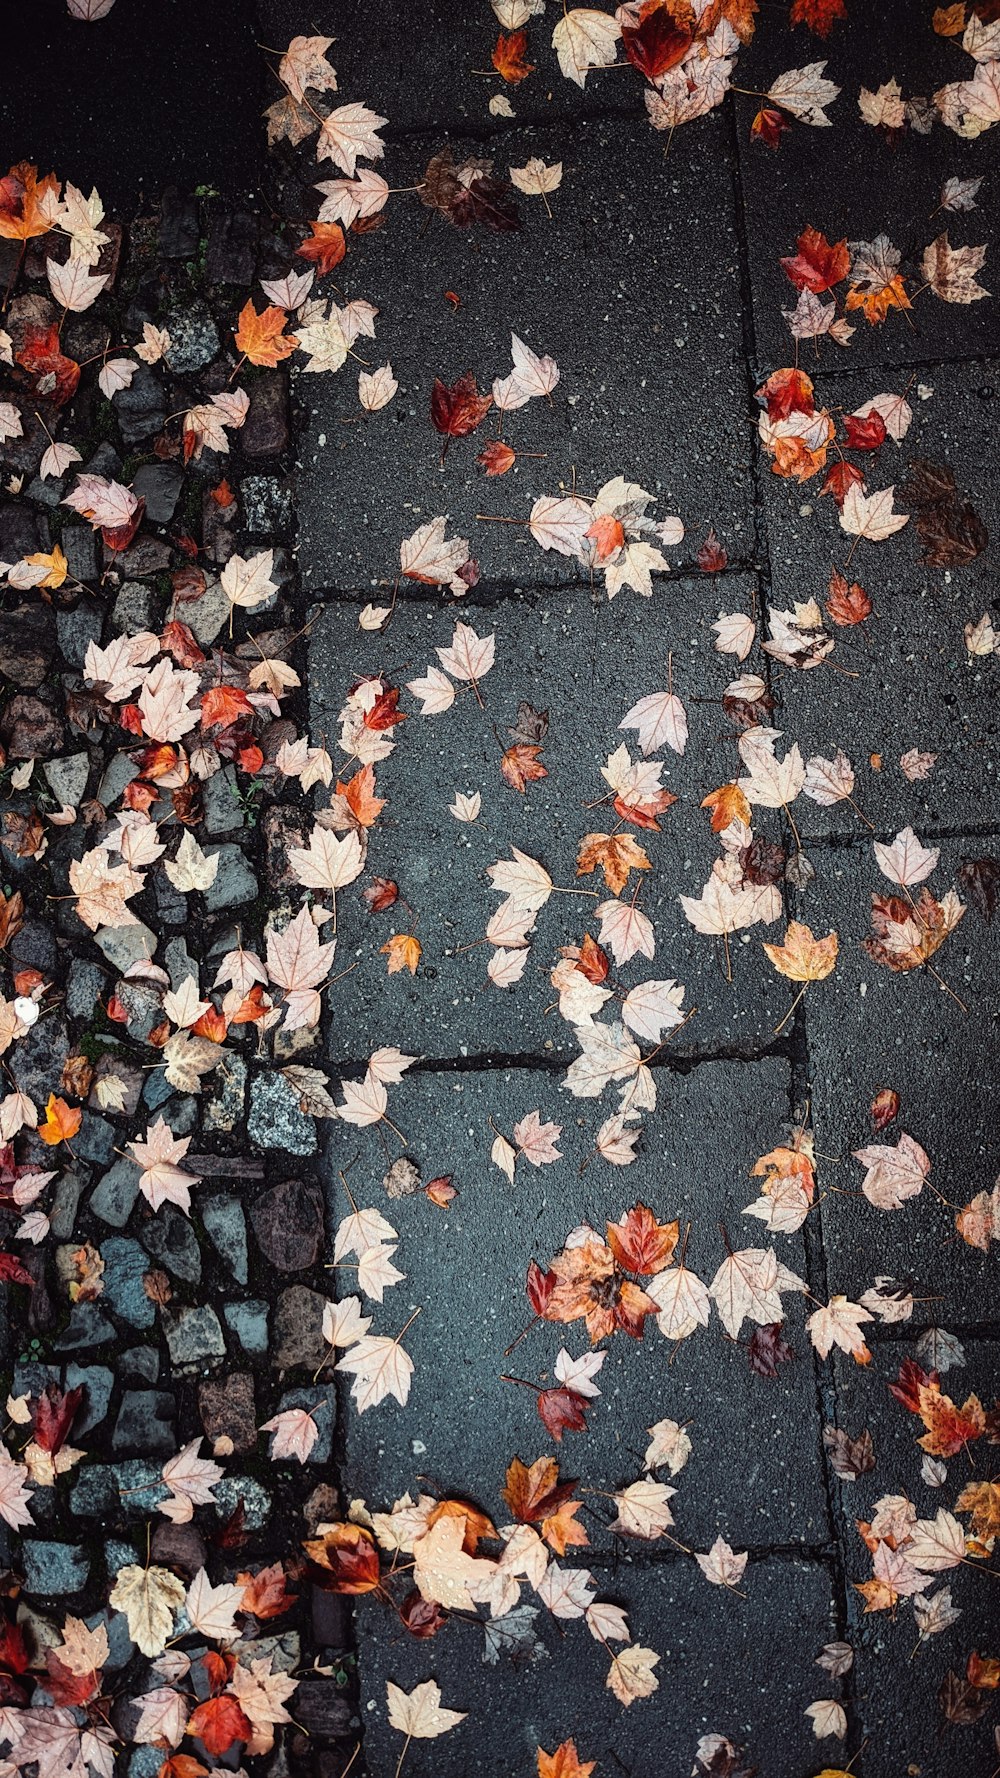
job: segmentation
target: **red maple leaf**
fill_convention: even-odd
[[[811,227],[806,227],[798,237],[796,255],[781,258],[780,264],[797,290],[808,289],[815,293],[824,292],[846,277],[850,267],[850,257],[846,239],[830,244],[823,233]]]
[[[688,8],[678,8],[675,0],[643,0],[636,23],[622,25],[622,42],[627,58],[649,81],[654,82],[680,63],[690,47],[694,36],[693,15]],[[682,10],[689,15],[691,23],[684,22],[674,14]]]
[[[824,38],[828,35],[834,23],[847,18],[845,0],[792,0],[790,15],[790,23],[793,27],[803,23],[817,35]]]
[[[481,395],[478,389],[475,375],[470,369],[449,387],[439,378],[435,378],[432,390],[430,408],[432,422],[437,431],[448,438],[466,436],[478,426],[492,405],[492,394]]]
[[[847,447],[861,451],[871,451],[877,449],[886,440],[887,432],[884,420],[878,412],[873,410],[869,415],[863,418],[853,414],[845,416],[844,421]]]
[[[58,406],[64,405],[74,394],[79,384],[80,365],[61,351],[58,326],[54,323],[47,328],[33,325],[26,328],[25,341],[15,360],[34,377],[33,390],[36,395],[49,397]]]

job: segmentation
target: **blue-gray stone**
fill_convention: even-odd
[[[154,1306],[144,1289],[142,1280],[149,1267],[147,1255],[137,1241],[125,1237],[114,1236],[105,1241],[101,1249],[105,1264],[105,1295],[109,1308],[134,1327],[143,1328],[151,1326],[155,1318]]]
[[[219,1195],[201,1200],[199,1206],[204,1227],[219,1254],[238,1283],[245,1285],[248,1279],[248,1252],[246,1222],[242,1206],[235,1196]],[[228,1320],[230,1309],[237,1309],[243,1305],[227,1305],[225,1312]]]
[[[74,1437],[87,1433],[104,1419],[109,1408],[114,1382],[114,1373],[106,1366],[83,1366],[72,1362],[66,1365],[65,1384],[67,1391],[82,1385],[85,1390],[84,1400],[73,1424]]]
[[[69,980],[66,989],[66,1009],[72,1019],[89,1019],[107,988],[107,973],[97,964],[82,963],[82,958],[75,957],[69,966]]]
[[[121,1375],[140,1379],[146,1382],[156,1382],[159,1370],[159,1354],[155,1348],[141,1345],[130,1347],[119,1355],[118,1364]]]
[[[268,1347],[268,1304],[261,1301],[251,1300],[244,1302],[232,1302],[224,1305],[223,1312],[227,1324],[248,1354],[257,1355],[265,1353]]]
[[[89,1559],[80,1547],[58,1542],[26,1539],[21,1544],[20,1559],[28,1592],[45,1597],[54,1597],[76,1593],[86,1585],[90,1567]]]
[[[101,639],[104,613],[102,608],[82,603],[72,610],[58,610],[56,616],[57,636],[60,649],[66,661],[74,666],[82,668],[89,643],[93,641],[99,644]],[[60,542],[69,562],[69,572],[79,579],[92,578],[97,570],[96,553],[92,531],[82,526],[71,526],[64,529]],[[75,549],[80,559],[78,566],[69,561],[71,549]],[[82,560],[85,554],[88,559],[85,565]],[[89,575],[85,570],[89,566]]]
[[[270,1492],[254,1479],[245,1475],[241,1476],[228,1475],[214,1486],[216,1512],[221,1519],[228,1520],[242,1499],[245,1510],[245,1525],[248,1530],[258,1530],[268,1523],[272,1509]]]
[[[123,1228],[128,1220],[138,1195],[140,1168],[135,1162],[125,1156],[117,1159],[100,1180],[89,1198],[90,1208],[101,1220],[115,1228]]]
[[[250,1108],[247,1127],[249,1136],[262,1148],[278,1150],[295,1155],[307,1155],[316,1152],[318,1145],[314,1121],[300,1110],[294,1091],[281,1073],[258,1073],[252,1081],[250,1091]]]
[[[141,1231],[143,1244],[150,1256],[177,1278],[189,1283],[197,1283],[201,1276],[201,1257],[198,1243],[189,1219],[172,1205],[166,1204],[144,1224]]]
[[[134,925],[105,928],[95,935],[96,942],[108,961],[115,968],[124,973],[135,962],[150,960],[156,951],[157,936],[141,921]]]
[[[60,1242],[69,1241],[74,1232],[83,1180],[76,1173],[63,1173],[56,1183],[50,1215],[50,1226],[53,1237]],[[89,1170],[85,1170],[84,1177],[89,1177]]]
[[[126,1391],[122,1398],[112,1437],[112,1450],[128,1455],[143,1454],[172,1455],[176,1448],[174,1429],[175,1404],[173,1396],[165,1391]]]
[[[256,899],[258,894],[257,880],[250,868],[239,845],[229,844],[214,849],[207,855],[219,857],[219,865],[214,881],[204,893],[205,906],[212,913],[231,906],[244,905]]]
[[[122,1568],[136,1563],[137,1553],[133,1545],[119,1539],[109,1539],[105,1546],[105,1564],[109,1581],[115,1580]],[[122,1614],[114,1614],[122,1619]]]
[[[52,1342],[56,1349],[63,1351],[76,1350],[103,1343],[116,1337],[114,1327],[94,1302],[77,1302],[72,1307],[67,1328]]]
[[[170,336],[170,345],[165,355],[167,364],[176,375],[186,376],[211,362],[220,350],[220,339],[212,316],[204,302],[195,301],[169,311],[165,324]]]
[[[78,1131],[73,1143],[74,1152],[85,1160],[100,1165],[107,1165],[111,1162],[115,1145],[115,1131],[112,1125],[101,1116],[85,1111]]]
[[[203,821],[206,832],[213,835],[241,827],[244,821],[237,799],[237,778],[233,766],[227,766],[207,780],[203,788]]]

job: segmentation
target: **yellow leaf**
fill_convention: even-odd
[[[45,1122],[38,1127],[38,1134],[41,1140],[51,1147],[76,1135],[82,1120],[82,1112],[80,1108],[72,1108],[62,1099],[50,1094],[47,1104]]]
[[[783,945],[764,943],[763,948],[771,961],[781,974],[793,980],[807,982],[822,980],[833,971],[838,953],[838,935],[832,931],[823,939],[815,938],[809,926],[790,920]]]
[[[274,368],[279,361],[289,356],[298,343],[295,336],[283,334],[286,317],[284,309],[269,306],[258,315],[252,300],[248,300],[241,311],[235,337],[237,348],[252,364]]]
[[[382,954],[388,954],[388,973],[392,974],[407,969],[411,975],[415,974],[421,955],[422,948],[418,940],[413,935],[397,934],[381,947]]]
[[[45,578],[35,584],[41,588],[55,590],[62,586],[66,578],[68,570],[67,559],[57,543],[50,553],[38,552],[28,555],[25,559],[28,564],[35,567],[44,567],[48,569]]]

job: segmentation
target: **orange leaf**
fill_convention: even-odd
[[[51,1146],[70,1139],[78,1132],[82,1121],[82,1110],[78,1107],[73,1109],[62,1099],[50,1093],[47,1104],[45,1122],[39,1125],[38,1134],[42,1141]]]
[[[253,1736],[253,1727],[234,1696],[224,1694],[208,1700],[197,1707],[189,1719],[185,1733],[202,1741],[207,1751],[214,1757],[222,1757],[237,1741],[246,1742]]]
[[[660,1272],[670,1263],[679,1237],[679,1222],[675,1220],[668,1224],[660,1224],[649,1208],[638,1202],[619,1223],[606,1222],[606,1240],[619,1265],[629,1271],[646,1276]]]
[[[553,1457],[538,1458],[528,1467],[520,1458],[514,1457],[508,1468],[502,1494],[517,1519],[524,1524],[537,1521],[554,1512],[572,1493],[574,1482],[558,1483],[559,1465]]]
[[[516,454],[505,441],[497,439],[489,442],[475,460],[484,467],[488,477],[497,477],[505,473],[515,462]]]
[[[609,513],[595,519],[585,532],[585,536],[594,541],[596,562],[601,563],[611,558],[625,542],[625,535],[621,521]]]
[[[60,182],[53,172],[39,180],[36,167],[27,160],[14,165],[0,183],[0,236],[23,241],[48,233],[50,225],[41,212],[41,200],[48,196],[58,197]]]
[[[772,421],[787,418],[793,411],[811,416],[815,411],[813,396],[813,384],[810,378],[797,368],[783,368],[774,372],[756,392],[757,397],[766,401],[768,416]]]
[[[618,895],[627,882],[631,869],[650,870],[652,866],[646,852],[629,834],[586,834],[579,845],[576,876],[589,874],[599,867],[603,870],[605,882],[613,895]]]
[[[206,1038],[220,1044],[224,1042],[228,1028],[225,1016],[211,1006],[194,1024],[191,1028],[194,1035]]]
[[[831,574],[828,597],[825,608],[830,620],[842,627],[851,626],[861,622],[871,614],[873,604],[864,589],[859,583],[848,583],[845,576],[835,569]]]
[[[834,23],[848,17],[844,0],[793,0],[790,16],[791,26],[805,24],[817,35],[824,38],[828,35]]]
[[[491,58],[493,67],[498,71],[506,82],[514,84],[524,79],[534,71],[534,65],[528,64],[524,60],[527,43],[527,33],[522,28],[507,35],[500,33]]]
[[[158,1770],[157,1778],[208,1778],[208,1769],[192,1756],[178,1753],[169,1757]]]
[[[349,1522],[329,1525],[321,1537],[304,1543],[305,1552],[318,1567],[333,1576],[332,1581],[322,1577],[320,1584],[326,1589],[336,1593],[355,1596],[374,1591],[379,1585],[379,1554],[373,1535],[365,1528]]]
[[[555,1552],[562,1557],[568,1548],[589,1546],[589,1539],[584,1528],[576,1523],[575,1515],[582,1509],[582,1501],[568,1500],[561,1503],[555,1512],[544,1517],[541,1522],[541,1534]]]
[[[343,796],[359,825],[367,828],[374,824],[386,801],[375,796],[375,774],[371,765],[360,768],[348,783],[336,782],[336,794]]]
[[[34,393],[46,395],[60,406],[69,400],[75,392],[80,380],[80,366],[75,360],[65,355],[60,349],[58,328],[54,322],[48,328],[38,325],[29,325],[25,330],[24,342],[16,356],[16,362],[35,377]]]
[[[1000,1688],[1000,1660],[994,1657],[982,1657],[974,1649],[969,1655],[966,1672],[969,1683],[980,1690],[995,1690]]]
[[[338,223],[311,221],[309,225],[312,231],[312,237],[302,242],[296,250],[297,255],[315,263],[320,276],[326,274],[336,267],[345,256],[346,244],[342,227]]]
[[[244,691],[232,685],[222,684],[208,690],[201,699],[201,725],[204,730],[217,726],[226,727],[243,717],[253,714],[253,707]]]
[[[405,969],[414,976],[420,960],[422,948],[418,940],[413,935],[397,934],[381,947],[381,952],[389,957],[387,969],[388,974],[399,973]]]
[[[285,310],[270,305],[258,314],[251,298],[241,310],[235,338],[237,348],[252,364],[272,368],[291,354],[298,342],[295,336],[285,335],[283,331],[287,317]]]
[[[711,826],[713,832],[722,832],[737,818],[750,826],[752,822],[750,806],[744,794],[734,782],[723,786],[709,794],[701,803],[701,807],[712,809]]]
[[[917,1442],[929,1455],[946,1458],[953,1456],[982,1435],[986,1425],[985,1415],[979,1398],[973,1394],[969,1396],[961,1408],[940,1391],[939,1384],[920,1385],[918,1392],[918,1412],[928,1430]]]
[[[462,1547],[466,1554],[475,1556],[480,1539],[496,1537],[497,1533],[490,1519],[481,1511],[466,1501],[460,1499],[446,1498],[437,1503],[428,1514],[427,1529],[446,1517],[465,1520]]]
[[[523,793],[528,782],[540,780],[548,776],[548,770],[540,761],[541,746],[519,743],[508,748],[502,756],[500,767],[503,778],[512,788]]]
[[[574,1741],[570,1739],[563,1742],[551,1755],[540,1747],[537,1748],[537,1760],[538,1778],[589,1778],[595,1770],[596,1762],[580,1762]]]
[[[876,324],[884,320],[891,309],[909,310],[912,306],[906,293],[902,276],[898,273],[878,291],[862,291],[853,285],[847,294],[844,306],[848,312],[861,308],[870,324]]]
[[[960,35],[964,31],[966,23],[966,7],[962,0],[959,3],[937,8],[932,17],[932,28],[936,34],[947,37]]]
[[[260,1621],[272,1618],[285,1612],[295,1602],[296,1596],[287,1592],[285,1571],[279,1562],[260,1569],[256,1575],[249,1572],[237,1574],[237,1582],[245,1587],[240,1609],[251,1614]]]

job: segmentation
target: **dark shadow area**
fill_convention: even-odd
[[[256,7],[248,0],[120,0],[100,22],[84,23],[69,17],[64,0],[1,0],[0,29],[3,46],[0,106],[0,157],[5,165],[26,158],[89,191],[96,185],[108,209],[127,216],[170,183],[183,189],[206,184],[228,197],[245,198],[256,189],[266,139],[259,114],[271,95],[265,95],[266,63],[256,45],[259,34]]]

